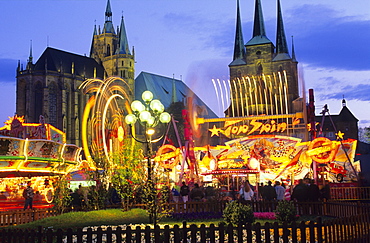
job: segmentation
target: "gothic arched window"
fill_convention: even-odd
[[[262,75],[263,71],[263,68],[261,64],[259,63],[257,66],[257,75]]]
[[[54,126],[57,126],[57,87],[54,81],[49,85],[49,100],[48,98],[49,104],[49,123]]]
[[[280,65],[278,71],[282,73],[283,71],[283,67],[281,66]]]
[[[110,56],[110,46],[108,43],[107,47],[106,56]]]
[[[260,59],[261,57],[261,51],[257,51],[256,54],[257,58]]]
[[[34,101],[34,121],[32,122],[39,122],[39,116],[42,115],[43,115],[43,97],[44,99],[43,85],[40,83],[42,82],[37,82],[36,86],[35,84]]]

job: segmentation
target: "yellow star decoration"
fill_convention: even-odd
[[[343,140],[344,135],[345,134],[340,131],[339,130],[337,134],[336,132],[337,139],[339,139]]]
[[[217,128],[214,124],[212,129],[208,129],[211,133],[211,137],[215,136],[213,135],[219,136],[219,131],[220,133],[221,129]]]

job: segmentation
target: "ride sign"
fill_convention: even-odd
[[[307,151],[306,154],[312,158],[314,160],[319,163],[328,163],[332,161],[335,157],[339,148],[340,143],[336,141],[332,141],[327,138],[323,137],[319,137],[319,138],[314,139],[309,146]]]

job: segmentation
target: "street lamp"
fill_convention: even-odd
[[[155,132],[154,128],[159,124],[165,124],[169,123],[171,119],[171,115],[164,111],[164,107],[162,103],[157,99],[153,99],[153,93],[149,91],[144,91],[142,94],[142,100],[144,101],[144,105],[140,100],[134,100],[131,104],[132,114],[128,114],[125,118],[125,122],[130,126],[130,134],[136,141],[147,145],[147,158],[148,180],[150,187],[154,186],[153,182],[152,173],[152,165],[151,160],[152,148],[152,144],[160,140],[164,136],[164,132],[161,136],[153,140],[152,137]],[[137,121],[144,129],[144,140],[139,139],[132,133],[132,129]],[[156,216],[154,213],[154,223],[156,223]],[[155,204],[155,198],[150,198],[154,202]]]

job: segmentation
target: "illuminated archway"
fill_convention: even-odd
[[[99,158],[104,157],[107,162],[111,163],[111,154],[117,151],[120,147],[125,133],[123,127],[124,115],[130,112],[127,108],[126,104],[131,102],[131,98],[129,94],[132,93],[127,82],[121,78],[117,77],[110,77],[104,80],[96,79],[88,79],[79,87],[85,95],[90,95],[90,98],[84,110],[82,125],[82,142],[86,159],[91,163],[94,158]]]

